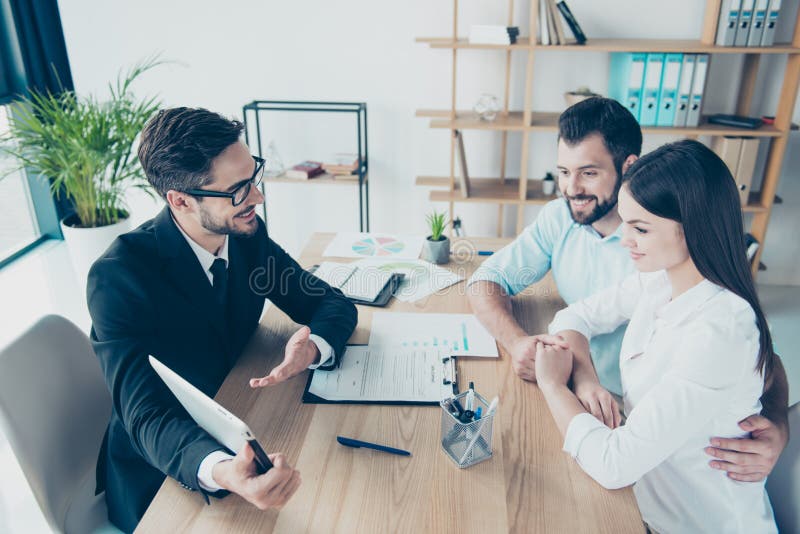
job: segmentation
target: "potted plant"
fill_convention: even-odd
[[[593,97],[600,96],[599,94],[592,92],[590,88],[586,86],[582,86],[575,90],[564,93],[564,97],[568,107],[587,99]]]
[[[75,211],[61,220],[61,228],[79,279],[85,278],[89,268],[118,235],[131,228],[125,195],[129,187],[141,188],[152,196],[133,148],[134,142],[147,121],[160,106],[156,98],[136,99],[131,91],[131,84],[143,73],[163,62],[153,58],[139,63],[126,72],[118,75],[115,85],[109,84],[110,99],[102,102],[91,96],[79,96],[73,90],[56,94],[32,91],[30,95],[12,104],[8,132],[0,142],[0,150],[12,156],[17,162],[4,176],[24,168],[50,181],[51,194],[57,198],[64,194]]]
[[[553,174],[548,171],[545,176],[542,180],[542,191],[545,196],[550,196],[554,194],[555,190],[555,178]]]
[[[446,236],[442,235],[444,230],[449,223],[445,221],[445,212],[440,213],[434,212],[426,216],[426,219],[431,232],[424,243],[422,259],[438,264],[444,264],[449,262],[450,248],[450,240]]]

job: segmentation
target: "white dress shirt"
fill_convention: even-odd
[[[558,312],[549,328],[550,334],[573,329],[588,337],[612,331],[630,320],[622,345],[620,359],[624,406],[627,420],[624,426],[611,430],[587,412],[574,417],[568,426],[563,447],[589,475],[606,488],[619,488],[635,483],[634,492],[645,523],[658,532],[776,532],[771,506],[763,482],[737,482],[727,477],[724,471],[712,469],[704,449],[712,436],[736,438],[745,436],[737,422],[759,411],[764,379],[755,370],[759,349],[759,333],[752,308],[744,299],[705,280],[671,301],[671,285],[665,271],[653,273],[634,273],[622,282]]]
[[[213,286],[213,274],[210,269],[216,259],[222,258],[228,266],[228,248],[229,236],[225,236],[223,244],[216,255],[212,254],[188,236],[177,221],[172,219],[196,256],[210,282]],[[230,454],[221,450],[212,452],[202,460],[198,470],[198,482],[203,489],[210,492],[218,491],[222,489],[212,477],[213,467],[221,461],[232,459]],[[315,369],[320,366],[329,364],[334,358],[335,354],[329,343],[319,336],[312,333],[308,338],[316,344],[320,352],[320,363],[310,365],[308,369]]]

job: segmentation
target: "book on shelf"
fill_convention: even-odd
[[[717,29],[716,46],[758,47],[773,46],[775,27],[779,20],[782,0],[722,0],[720,7]]]
[[[456,138],[458,149],[458,155],[460,171],[459,178],[459,184],[461,192],[463,198],[468,198],[470,195],[470,185],[467,166],[462,132],[458,130],[454,130],[454,135]]]
[[[562,45],[567,44],[566,35],[563,25],[565,22],[575,38],[576,44],[584,44],[587,40],[586,36],[574,15],[564,0],[539,0],[539,29],[540,43],[543,45]]]
[[[758,139],[753,137],[744,137],[721,136],[713,138],[711,148],[723,161],[728,168],[736,184],[742,206],[746,206],[748,202],[760,144]]]
[[[615,53],[611,54],[608,94],[631,111],[642,126],[683,127],[698,127],[700,119],[709,59],[708,54],[634,53]]]
[[[327,161],[322,164],[323,170],[329,174],[337,176],[344,175],[354,175],[358,170],[360,161],[357,154],[347,153],[336,153]]]
[[[538,20],[540,28],[540,43],[543,45],[551,45],[551,39],[549,29],[549,19],[546,15],[546,4],[547,0],[539,0],[539,18]]]
[[[321,163],[314,161],[307,160],[295,165],[286,171],[286,177],[294,179],[309,179],[324,173]]]
[[[564,0],[557,2],[557,7],[573,34],[578,44],[584,44],[587,40],[587,39],[582,29]]]
[[[561,45],[566,44],[566,37],[559,12],[556,6],[555,0],[547,0],[549,14],[553,22],[554,28],[557,38],[557,44]]]

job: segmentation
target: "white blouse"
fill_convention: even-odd
[[[550,334],[573,329],[588,337],[611,332],[629,320],[620,355],[620,364],[626,425],[612,430],[587,413],[574,416],[568,427],[563,447],[591,477],[608,489],[632,485],[643,519],[653,529],[660,532],[777,532],[764,483],[737,482],[727,477],[724,471],[712,469],[708,464],[711,459],[704,451],[711,437],[745,437],[737,422],[759,411],[764,379],[755,369],[759,348],[759,333],[752,308],[744,299],[705,280],[671,301],[671,287],[666,271],[653,273],[635,273],[619,284],[578,302],[557,313],[549,328]]]

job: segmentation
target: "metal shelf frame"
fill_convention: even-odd
[[[266,119],[264,115],[269,112],[312,112],[335,113],[353,113],[356,122],[357,152],[360,163],[358,170],[359,232],[370,231],[369,212],[368,148],[367,121],[367,106],[365,102],[294,101],[262,100],[255,100],[243,106],[242,111],[245,128],[245,142],[252,148],[254,147],[259,157],[263,156],[264,149],[262,141],[262,124]],[[254,125],[255,135],[255,144],[251,144],[249,125]],[[263,205],[263,212],[265,224],[267,224],[266,205]],[[265,179],[261,185],[263,193],[267,182]],[[295,183],[315,183],[311,180]],[[286,183],[292,183],[288,179]]]

